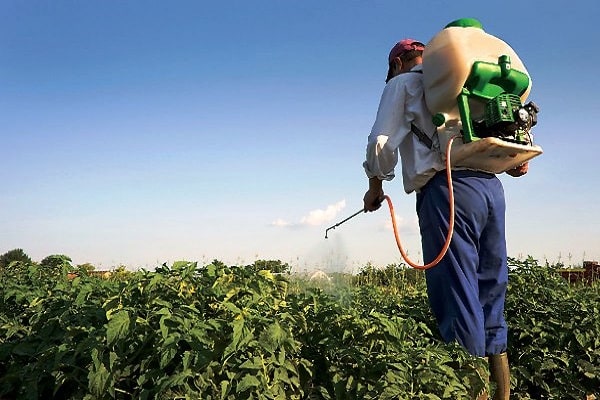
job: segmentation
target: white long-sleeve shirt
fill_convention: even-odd
[[[398,155],[401,160],[404,190],[408,193],[419,190],[436,172],[445,169],[439,150],[439,141],[437,135],[433,134],[436,128],[431,119],[431,115],[426,106],[423,93],[422,74],[409,72],[398,75],[390,80],[384,88],[379,105],[375,122],[369,135],[366,151],[366,159],[363,165],[368,178],[376,177],[382,180],[392,180],[395,176],[395,168],[398,162]],[[430,150],[411,130],[411,123],[415,124],[433,140],[434,148]],[[417,65],[411,71],[422,71],[421,65]]]

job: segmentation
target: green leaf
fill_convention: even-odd
[[[107,341],[108,345],[113,345],[116,341],[125,337],[129,334],[131,321],[128,311],[124,310],[121,310],[111,315],[107,325]]]
[[[253,375],[246,375],[241,379],[243,380],[239,381],[236,387],[236,393],[241,393],[251,388],[255,388],[260,386],[260,383],[258,379]]]
[[[256,356],[251,359],[249,359],[242,363],[239,367],[239,368],[243,369],[258,370],[262,369],[262,365],[261,358],[257,356]]]
[[[191,352],[186,350],[187,351],[184,351],[182,359],[182,365],[184,369],[189,369],[191,363],[191,359],[192,355]]]
[[[93,368],[89,371],[88,376],[88,387],[90,391],[97,396],[101,397],[105,394],[107,385],[109,378],[109,372],[99,358],[98,350],[93,348],[92,353]]]
[[[35,346],[30,343],[26,342],[22,342],[15,345],[12,351],[15,355],[24,356],[31,356],[35,354],[36,352]]]
[[[220,382],[221,390],[221,400],[225,400],[229,392],[229,382],[228,380],[224,380]]]
[[[223,307],[230,311],[234,314],[236,314],[236,316],[243,317],[242,312],[243,311],[234,304],[228,301],[225,301],[221,303]]]
[[[118,358],[117,354],[114,352],[110,352],[109,355],[109,367],[111,371],[114,369],[114,364],[115,362]]]
[[[159,365],[161,369],[165,368],[173,359],[177,353],[177,349],[172,347],[168,348],[162,352],[160,361],[160,365]]]
[[[274,276],[273,273],[269,270],[261,270],[257,273],[261,276],[268,279],[268,280],[272,281],[274,280]]]
[[[210,264],[206,266],[206,272],[209,277],[215,277],[216,275],[216,269],[217,269],[215,265],[214,264]]]
[[[246,323],[244,319],[237,319],[232,322],[233,330],[232,340],[225,350],[224,355],[226,356],[242,348],[251,341],[254,337],[253,330],[246,326]]]
[[[162,336],[165,341],[168,337],[169,333],[169,331],[168,327],[165,322],[168,317],[164,316],[160,318],[159,324],[159,328]]]
[[[260,337],[260,344],[268,351],[272,353],[278,348],[286,337],[286,333],[281,327],[279,323],[276,321],[269,325]]]

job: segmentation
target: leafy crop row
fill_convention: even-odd
[[[533,259],[520,262],[512,261],[516,271],[510,275],[510,284],[506,308],[507,320],[509,327],[509,349],[513,364],[511,373],[515,376],[518,398],[549,399],[585,399],[586,395],[600,397],[600,285],[571,285],[560,276],[555,266],[539,266]]]
[[[453,399],[472,397],[486,385],[487,366],[484,360],[471,357],[457,346],[444,344],[439,338],[424,295],[422,275],[396,266],[382,270],[364,271],[351,282],[317,287],[288,274],[279,262],[259,262],[246,266],[227,266],[217,261],[203,266],[187,262],[100,279],[79,268],[73,281],[66,278],[74,270],[64,259],[50,267],[19,261],[0,271],[0,398],[47,399]],[[600,386],[598,287],[569,287],[548,267],[529,261],[515,263],[507,305],[514,399],[543,398],[580,399]]]

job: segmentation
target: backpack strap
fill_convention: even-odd
[[[417,126],[413,123],[411,123],[411,131],[416,135],[420,142],[424,144],[425,146],[431,150],[433,146],[433,143],[431,138]],[[424,72],[421,70],[411,70],[410,73],[417,73],[421,74]]]
[[[413,123],[411,123],[411,130],[417,137],[419,141],[431,150],[433,146],[433,144],[432,139],[425,134],[420,128]]]

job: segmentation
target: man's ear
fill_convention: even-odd
[[[402,70],[403,64],[401,59],[399,58],[401,57],[395,57],[393,60],[394,65],[396,65],[399,70]]]

